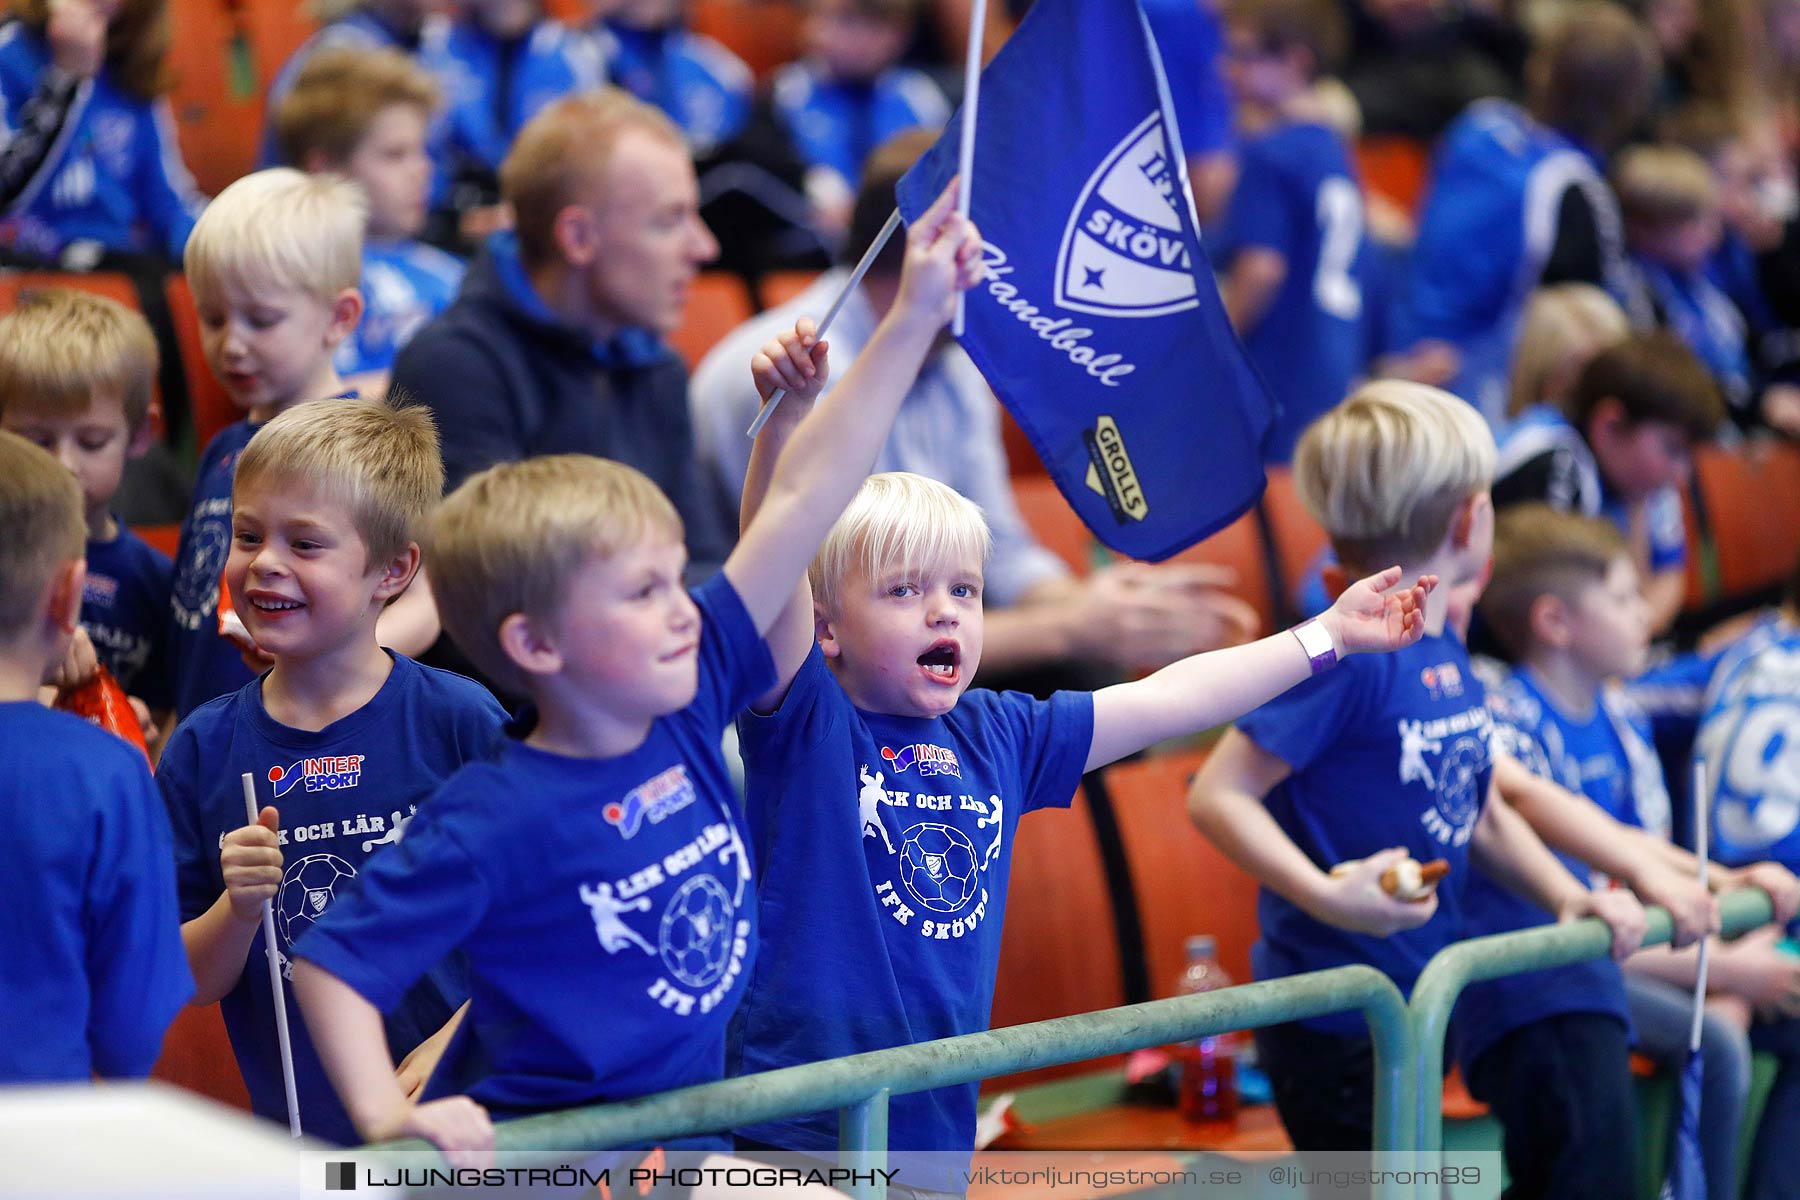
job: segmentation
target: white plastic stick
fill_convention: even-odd
[[[986,26],[987,0],[976,0],[972,7],[965,67],[963,113],[960,131],[958,212],[965,220],[970,216],[973,185],[973,168],[976,138],[982,53]],[[951,331],[960,338],[965,331],[965,295],[958,293]]]
[[[283,983],[279,966],[280,956],[277,946],[272,901],[264,900],[262,908],[262,923],[270,982],[276,1017],[279,1047],[291,1134],[296,1139],[302,1134],[298,1105],[290,1036],[287,1018]],[[248,822],[256,825],[259,814],[252,772],[244,772],[241,779]]]
[[[1702,888],[1706,887],[1708,879],[1709,805],[1707,801],[1705,768],[1703,759],[1696,758],[1693,767],[1692,792],[1692,805],[1695,816],[1696,854],[1698,861],[1698,875]],[[1702,938],[1699,948],[1694,1001],[1690,1029],[1689,1049],[1693,1054],[1700,1051],[1708,977],[1710,938]]]
[[[897,208],[890,216],[852,273],[848,281],[819,324],[815,335],[818,340],[824,340],[827,332],[849,296],[860,284],[876,257],[899,227],[901,219]],[[778,389],[767,399],[747,431],[747,437],[754,438],[767,422],[786,393],[784,389]]]

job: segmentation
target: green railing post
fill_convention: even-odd
[[[1409,1012],[1416,1063],[1417,1122],[1414,1149],[1440,1153],[1443,1139],[1442,1102],[1445,1040],[1451,1013],[1463,990],[1473,982],[1601,958],[1610,953],[1611,932],[1597,917],[1574,922],[1467,940],[1443,949],[1426,965],[1413,991]],[[1742,889],[1720,898],[1724,936],[1734,937],[1771,921],[1773,914],[1768,894],[1756,889]],[[1666,909],[1649,908],[1650,923],[1645,946],[1663,945],[1671,939],[1671,921]]]
[[[863,1100],[840,1109],[840,1165],[859,1172],[871,1172],[886,1169],[887,1161],[889,1091],[885,1087]],[[871,1182],[854,1182],[848,1190],[854,1200],[886,1200],[886,1183],[876,1175]]]

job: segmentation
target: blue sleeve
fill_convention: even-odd
[[[145,766],[133,750],[119,791],[101,813],[85,900],[86,967],[90,990],[88,1041],[95,1072],[107,1076],[144,1076],[155,1063],[170,1021],[193,994],[194,986],[180,933],[169,826]]]
[[[294,954],[323,968],[387,1015],[401,1004],[409,988],[448,956],[480,924],[490,905],[492,893],[477,857],[469,853],[443,820],[446,797],[441,794],[422,806],[399,843],[370,858],[348,893],[335,898],[326,912],[294,945]]]
[[[1237,727],[1259,747],[1283,761],[1296,773],[1318,764],[1358,719],[1363,690],[1361,671],[1340,669],[1310,678],[1238,720]]]
[[[158,763],[155,781],[160,791],[171,834],[180,921],[184,923],[202,915],[217,901],[220,891],[214,883],[218,849],[204,844],[199,811],[198,775],[198,740],[192,718],[176,727]]]
[[[1671,487],[1653,495],[1647,502],[1647,517],[1650,565],[1653,571],[1659,573],[1684,567],[1688,556],[1687,537],[1680,497]]]
[[[722,728],[775,683],[775,666],[765,638],[757,632],[752,619],[728,577],[722,571],[692,592],[702,617],[698,670],[701,685],[694,704],[709,727]]]
[[[170,258],[179,262],[204,200],[197,191],[180,152],[169,102],[165,99],[150,104],[141,125],[136,194],[159,245]]]
[[[1273,250],[1291,262],[1301,241],[1296,226],[1295,199],[1277,164],[1262,144],[1253,143],[1243,148],[1239,178],[1229,203],[1221,235],[1222,261],[1229,267],[1230,258],[1242,250],[1253,247]]]
[[[1092,693],[1076,691],[1058,691],[1047,701],[1041,701],[1022,693],[1010,692],[1000,695],[1000,707],[1016,733],[1023,793],[1022,813],[1045,807],[1068,807],[1076,793],[1093,740],[1094,708]]]

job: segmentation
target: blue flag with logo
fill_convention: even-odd
[[[963,346],[1033,443],[1068,502],[1103,542],[1128,556],[1154,561],[1168,557],[1230,523],[1256,501],[1264,484],[1261,443],[1271,421],[1271,401],[1227,320],[1196,231],[1180,144],[1151,39],[1136,0],[1040,0],[981,76],[971,214],[983,237],[987,278],[967,294]],[[921,215],[957,172],[961,109],[936,144],[900,183],[897,201],[908,222]]]

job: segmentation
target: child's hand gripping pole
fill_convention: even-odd
[[[265,899],[262,903],[262,927],[277,1025],[278,1039],[291,1136],[298,1138],[302,1133],[299,1114],[291,1044],[286,1011],[283,983],[279,966],[280,958],[276,940],[272,901]],[[241,777],[248,822],[254,825],[259,818],[253,775],[246,771]]]
[[[820,321],[815,334],[815,340],[823,340],[850,294],[857,288],[878,255],[901,224],[900,214],[897,208],[890,216],[853,271],[843,290]],[[786,394],[786,389],[779,389],[772,393],[764,404],[748,429],[746,436],[754,439],[770,418]]]

